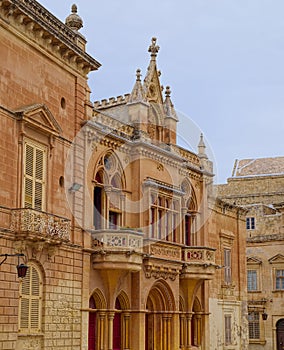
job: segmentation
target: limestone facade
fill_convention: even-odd
[[[201,136],[197,154],[176,145],[178,117],[173,105],[169,86],[163,92],[156,60],[159,48],[154,37],[149,47],[150,61],[145,79],[141,81],[141,72],[137,70],[134,86],[130,94],[91,103],[87,78],[89,73],[98,69],[100,64],[85,52],[86,39],[77,31],[83,26],[75,5],[65,25],[34,0],[2,0],[0,4],[0,91],[0,160],[1,166],[0,189],[0,254],[25,253],[24,261],[29,267],[27,276],[20,280],[15,274],[16,258],[11,256],[0,266],[0,349],[57,349],[110,350],[247,349],[245,249],[245,214],[242,208],[213,199],[212,184],[212,164],[206,155],[205,145]]]
[[[284,316],[284,305],[283,300],[284,286],[283,282],[284,266],[284,201],[284,157],[275,157],[272,158],[247,159],[236,161],[232,177],[228,179],[227,184],[218,186],[219,195],[224,201],[241,205],[246,211],[247,246],[246,253],[247,257],[248,303],[250,335],[249,349],[269,349],[278,350],[283,348],[284,340],[283,334]],[[262,319],[266,313],[267,319]]]

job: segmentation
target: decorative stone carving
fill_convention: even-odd
[[[144,264],[143,267],[144,267],[144,271],[146,278],[150,278],[153,277],[156,279],[162,278],[163,280],[169,279],[173,281],[175,280],[177,275],[179,274],[179,270],[177,268],[173,268],[157,265],[148,264]]]
[[[171,259],[175,259],[179,260],[181,256],[180,249],[180,248],[173,247],[159,244],[158,243],[156,244],[152,244],[150,247],[150,254],[156,256],[163,257]]]
[[[96,231],[92,233],[93,239],[93,248],[100,248],[104,247],[104,250],[111,251],[113,248],[124,249],[124,250],[129,249],[139,251],[142,249],[143,239],[142,235],[134,231],[126,229],[128,230],[110,230]]]
[[[65,241],[70,241],[70,220],[61,217],[31,209],[16,209],[12,211],[11,228],[17,235],[25,234],[37,235],[41,238],[52,239],[57,241],[58,240],[62,242]]]

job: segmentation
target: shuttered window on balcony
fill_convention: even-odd
[[[23,204],[25,208],[30,208],[35,209],[41,211],[45,210],[45,197],[46,175],[46,149],[45,147],[30,141],[26,141],[24,151],[24,177]]]
[[[37,267],[33,265],[30,265],[27,271],[26,277],[23,278],[20,287],[20,294],[19,317],[19,328],[20,332],[25,333],[36,333],[40,332],[41,328],[41,320],[42,298],[42,281],[41,274]]]

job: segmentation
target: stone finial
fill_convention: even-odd
[[[154,60],[160,48],[158,45],[156,45],[157,38],[153,37],[152,40],[152,42],[150,46],[149,47],[148,52],[152,53],[151,54],[151,56]]]
[[[141,71],[142,70],[138,69],[136,71],[136,81],[141,81],[141,77],[142,73],[141,75]]]
[[[77,14],[77,8],[76,4],[73,4],[71,8],[71,12],[73,12],[66,18],[65,23],[66,25],[72,29],[72,30],[77,31],[81,28],[83,27],[83,21],[81,17]]]
[[[198,146],[198,156],[201,158],[208,158],[205,151],[206,150],[206,146],[203,138],[203,134],[201,132],[200,136],[200,140]]]
[[[166,90],[165,93],[166,97],[170,97],[171,91],[169,86],[166,86]]]

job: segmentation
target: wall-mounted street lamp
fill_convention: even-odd
[[[268,315],[265,311],[265,308],[262,314],[262,318],[265,322],[266,319],[267,321]]]
[[[68,191],[70,192],[68,193],[74,193],[80,190],[80,188],[84,185],[82,185],[78,183],[74,182],[71,187],[70,187]]]
[[[8,257],[18,257],[18,265],[16,266],[19,279],[20,278],[24,278],[26,275],[28,268],[28,266],[22,263],[20,265],[20,257],[24,257],[25,255],[21,253],[17,253],[19,254],[0,254],[0,257],[4,257],[4,259],[0,262],[0,266],[6,261]]]

